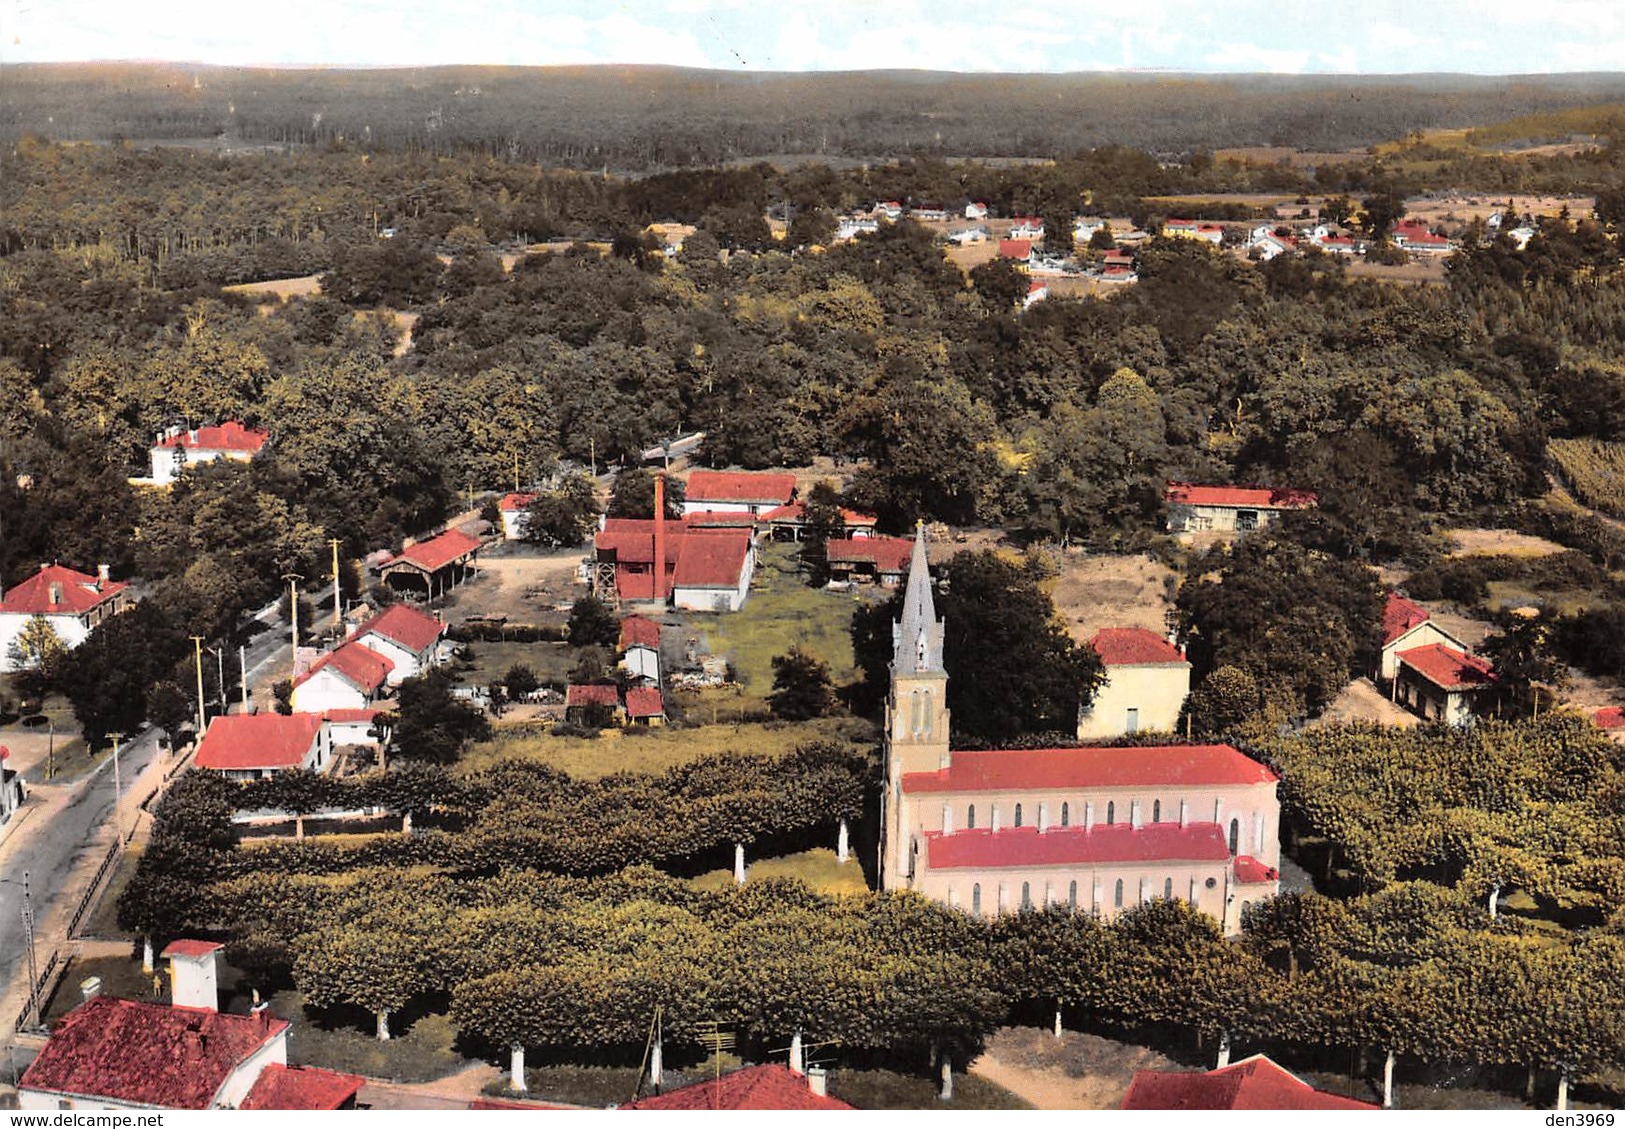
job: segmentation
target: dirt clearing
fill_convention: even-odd
[[[999,1029],[988,1042],[984,1054],[971,1064],[969,1072],[1011,1091],[1042,1110],[1118,1109],[1135,1071],[1180,1069],[1179,1065],[1150,1049],[1078,1032],[1064,1031],[1061,1040],[1038,1028],[1020,1027]]]
[[[1142,627],[1162,635],[1167,629],[1166,614],[1170,606],[1168,593],[1177,573],[1149,556],[1087,555],[1080,551],[1068,551],[1062,558],[1061,573],[1050,585],[1051,596],[1073,639],[1085,644],[1103,627]]]
[[[1444,534],[1454,542],[1453,556],[1498,555],[1524,557],[1535,557],[1557,554],[1565,551],[1564,546],[1543,538],[1505,529],[1464,529],[1447,529]]]
[[[505,615],[509,624],[532,624],[557,621],[561,604],[567,612],[569,604],[587,592],[585,586],[577,580],[578,570],[587,550],[576,548],[541,554],[504,545],[481,554],[476,578],[454,591],[446,604],[447,621],[460,622],[472,616]]]

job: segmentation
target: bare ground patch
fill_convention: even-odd
[[[1528,557],[1546,556],[1564,552],[1564,546],[1543,538],[1505,529],[1462,528],[1446,530],[1445,534],[1456,546],[1451,556],[1498,555]]]
[[[1357,722],[1367,722],[1396,727],[1412,727],[1421,723],[1418,717],[1390,700],[1367,678],[1363,677],[1350,682],[1320,717],[1309,723],[1308,727],[1313,728]]]
[[[541,553],[504,546],[481,556],[476,578],[456,590],[446,603],[447,619],[455,623],[476,616],[504,615],[510,623],[542,623],[558,618],[558,605],[571,603],[587,591],[577,579],[578,568],[587,550],[577,548]]]
[[[1002,1086],[1041,1109],[1118,1109],[1135,1071],[1179,1069],[1178,1064],[1148,1048],[1073,1031],[1064,1031],[1060,1040],[1040,1028],[1018,1027],[999,1029],[988,1042],[984,1054],[970,1065],[970,1072]]]
[[[1085,644],[1100,628],[1138,626],[1162,634],[1167,630],[1168,585],[1176,576],[1173,570],[1148,556],[1087,555],[1078,550],[1063,554],[1060,575],[1051,583],[1050,594],[1073,639]]]

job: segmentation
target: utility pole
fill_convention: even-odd
[[[33,1025],[37,1027],[40,1021],[38,996],[39,980],[35,948],[34,923],[31,901],[31,892],[29,874],[25,871],[23,877],[24,898],[23,915],[28,953],[30,982],[29,993],[29,1004]]]
[[[116,833],[121,840],[123,833],[123,825],[122,816],[119,809],[122,794],[120,756],[121,744],[125,735],[121,733],[111,734],[114,743],[113,754],[113,761],[115,780],[115,795],[114,816]]]
[[[332,549],[334,620],[335,627],[342,628],[342,603],[340,587],[340,569],[339,550],[342,543],[342,539],[334,538],[328,541]]]
[[[295,573],[284,574],[284,579],[288,580],[290,589],[290,620],[293,663],[293,674],[296,679],[298,675],[297,656],[299,635],[298,628],[297,580],[301,578],[301,574]]]
[[[516,449],[513,453],[513,487],[515,493],[519,492],[520,488],[519,454]]]
[[[197,740],[201,742],[207,725],[206,716],[202,667],[201,660],[203,637],[199,636],[191,636],[191,640],[195,643],[198,711],[198,721]]]
[[[246,666],[246,645],[240,645],[239,649],[242,713],[247,714],[249,710],[249,695],[248,678]]]

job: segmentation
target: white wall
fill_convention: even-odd
[[[369,699],[359,690],[328,667],[324,667],[304,682],[293,689],[291,701],[295,713],[323,713],[335,709],[347,709],[366,708],[370,705]]]
[[[417,675],[426,666],[433,662],[394,641],[373,633],[364,631],[355,637],[355,641],[390,660],[395,665],[385,678],[388,686],[397,686],[407,678]]]
[[[618,665],[637,676],[658,682],[660,678],[658,651],[641,645],[635,645],[629,648]]]
[[[1184,701],[1189,692],[1190,666],[1184,663],[1154,665],[1114,665],[1107,668],[1108,680],[1101,686],[1088,710],[1080,713],[1077,735],[1080,740],[1105,738],[1126,735],[1129,709],[1138,710],[1136,732],[1176,730]]]
[[[1391,680],[1396,674],[1398,654],[1416,648],[1440,643],[1465,652],[1465,646],[1458,640],[1441,629],[1431,621],[1425,621],[1420,625],[1383,648],[1381,655],[1380,673],[1383,678]]]

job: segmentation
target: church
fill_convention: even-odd
[[[943,664],[944,624],[935,613],[923,528],[915,538],[901,619],[893,627],[894,648],[886,720],[880,878],[883,890],[908,889],[980,917],[1060,904],[1107,919],[1126,908],[1158,898],[1181,898],[1219,920],[1228,934],[1238,932],[1244,907],[1279,892],[1279,776],[1227,744],[980,751],[951,751],[946,669]]]

